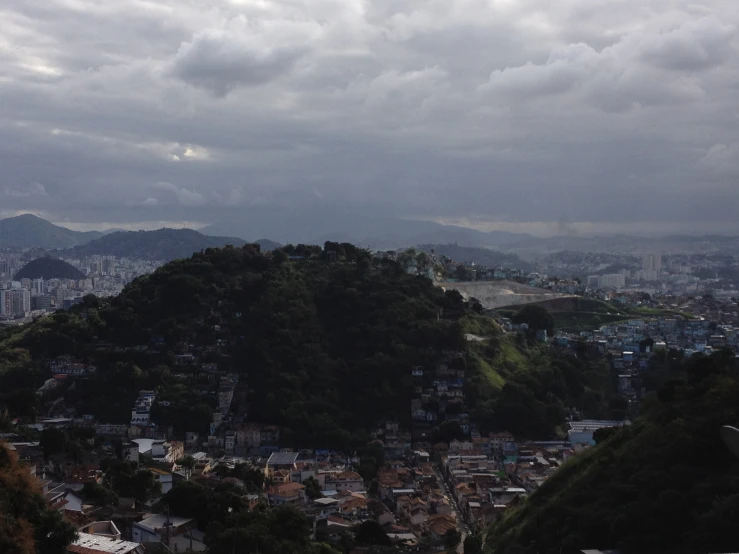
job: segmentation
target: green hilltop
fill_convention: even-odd
[[[508,430],[521,437],[554,438],[572,407],[591,417],[624,417],[622,404],[614,393],[603,361],[565,355],[532,340],[503,333],[493,320],[480,314],[455,291],[444,291],[425,277],[408,275],[397,263],[376,257],[349,244],[327,244],[327,248],[290,245],[267,255],[250,246],[209,249],[170,263],[129,285],[116,299],[101,301],[91,297],[70,312],[58,313],[0,337],[0,372],[14,372],[22,365],[44,378],[43,361],[64,355],[90,360],[100,370],[62,393],[68,404],[103,421],[125,423],[138,390],[158,387],[172,408],[153,413],[154,422],[173,425],[175,431],[206,430],[215,406],[212,398],[195,395],[199,371],[177,366],[177,353],[190,352],[202,363],[215,363],[222,370],[239,374],[248,385],[248,420],[282,425],[285,445],[337,447],[362,444],[380,421],[391,418],[409,428],[414,385],[410,369],[415,366],[434,367],[443,362],[467,371],[466,396],[471,419],[478,422],[481,432]],[[13,391],[0,380],[0,402]]]

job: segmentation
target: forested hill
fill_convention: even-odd
[[[384,419],[394,419],[409,429],[414,388],[412,366],[465,368],[467,408],[482,432],[508,430],[521,437],[553,438],[572,407],[593,418],[624,417],[625,400],[613,397],[607,367],[600,361],[564,355],[521,336],[503,335],[492,319],[481,316],[455,291],[444,291],[425,277],[408,275],[398,263],[375,257],[350,245],[327,244],[327,248],[288,245],[271,253],[257,252],[254,247],[211,249],[171,263],[129,285],[116,299],[100,301],[91,296],[70,311],[43,318],[26,328],[8,330],[5,341],[0,335],[0,408],[7,406],[12,416],[30,415],[37,400],[32,384],[49,378],[44,362],[65,354],[88,361],[100,368],[95,374],[54,391],[70,407],[108,423],[127,423],[131,407],[139,389],[159,388],[170,408],[153,410],[153,422],[172,426],[177,435],[192,430],[206,433],[215,407],[214,396],[196,394],[203,386],[200,364],[215,364],[219,370],[238,374],[249,421],[283,425],[283,445],[341,447],[367,442],[371,430]],[[459,436],[459,426],[440,425],[439,441]],[[191,354],[194,365],[181,365],[178,354]],[[465,333],[477,335],[482,341],[466,342]]]
[[[114,232],[85,244],[64,250],[60,254],[68,258],[81,258],[94,255],[112,255],[118,257],[122,257],[147,260],[168,261],[176,259],[189,257],[194,253],[207,248],[220,247],[229,244],[235,246],[242,246],[246,242],[241,239],[230,237],[207,236],[191,229],[172,229],[165,228],[153,231],[122,231]]]
[[[683,364],[684,379],[678,379],[681,373],[672,368],[673,379],[662,386],[639,418],[632,425],[601,437],[598,445],[568,462],[520,507],[507,513],[504,519],[493,527],[487,537],[488,553],[525,554],[579,552],[583,549],[617,549],[624,553],[695,552],[739,552],[739,534],[736,526],[739,519],[739,460],[734,458],[720,438],[721,426],[739,424],[739,372],[733,353],[720,352],[709,358],[694,357]]]
[[[137,391],[171,382],[171,373],[189,371],[175,366],[175,353],[192,352],[201,363],[216,363],[222,370],[236,372],[254,393],[249,396],[249,420],[285,425],[284,442],[342,446],[368,439],[367,432],[386,416],[410,420],[411,366],[439,363],[443,350],[461,350],[464,346],[463,335],[453,319],[464,312],[465,304],[459,295],[445,293],[425,278],[407,275],[396,263],[370,259],[370,255],[349,245],[336,245],[338,261],[329,261],[320,247],[289,248],[270,254],[258,253],[249,247],[213,249],[171,263],[129,285],[115,300],[100,302],[91,297],[75,310],[43,318],[25,330],[9,331],[12,335],[0,344],[0,375],[5,359],[11,369],[15,360],[40,361],[66,354],[90,360],[100,367],[97,374],[68,393],[67,402],[105,421],[126,422]],[[191,421],[207,426],[211,407],[195,396],[182,401],[184,408],[199,412],[175,418],[175,427]],[[289,262],[289,255],[306,260]]]
[[[85,275],[79,270],[70,264],[61,260],[49,257],[42,257],[34,260],[25,265],[14,277],[15,280],[28,279],[70,279],[77,280],[84,279]]]

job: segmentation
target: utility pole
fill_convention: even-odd
[[[164,533],[163,542],[169,550],[170,538],[170,528],[171,524],[170,519],[170,510],[168,506],[166,512],[166,520],[164,528]]]

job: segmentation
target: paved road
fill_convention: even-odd
[[[461,539],[457,551],[458,554],[463,554],[464,550],[463,543],[468,534],[466,525],[454,497],[449,492],[447,485],[437,467],[434,464],[433,469],[436,475],[437,480],[442,491],[445,496],[449,501],[455,518],[457,522],[457,529],[461,535]]]

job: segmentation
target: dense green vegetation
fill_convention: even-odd
[[[473,419],[478,422],[483,432],[508,430],[519,437],[541,438],[552,437],[560,433],[562,424],[573,408],[586,418],[623,419],[627,417],[624,399],[618,393],[608,364],[605,359],[581,353],[576,356],[556,350],[531,338],[516,334],[504,334],[491,318],[469,313],[459,321],[462,330],[484,340],[473,340],[467,343],[466,360],[468,371],[468,401]],[[531,320],[537,326],[551,327],[551,320],[536,309]]]
[[[65,554],[67,545],[75,538],[75,529],[64,521],[60,512],[47,508],[36,482],[29,472],[27,467],[19,463],[15,454],[0,441],[0,552],[10,554]]]
[[[386,417],[397,417],[408,424],[411,393],[411,366],[436,364],[443,350],[460,350],[465,347],[460,329],[453,319],[438,318],[440,314],[464,313],[464,303],[459,295],[446,294],[427,279],[406,275],[396,263],[372,260],[368,254],[349,245],[327,245],[336,262],[327,261],[327,253],[316,247],[291,247],[266,256],[249,247],[212,249],[172,263],[130,285],[119,297],[107,303],[90,298],[70,312],[62,312],[43,319],[28,328],[11,331],[0,345],[0,364],[15,369],[20,362],[44,379],[43,361],[66,354],[95,363],[99,371],[56,394],[63,394],[67,403],[106,422],[127,422],[138,389],[159,387],[171,406],[154,411],[155,421],[172,424],[178,431],[202,429],[208,422],[215,404],[214,395],[195,396],[193,385],[201,378],[194,367],[175,368],[175,354],[190,349],[202,363],[217,363],[219,368],[240,374],[254,392],[250,399],[250,420],[283,425],[283,438],[287,444],[338,447],[367,442],[369,429]],[[288,262],[288,256],[305,257],[304,262]]]
[[[645,403],[643,415],[628,427],[600,435],[598,445],[568,462],[522,505],[512,510],[490,530],[486,542],[490,553],[542,553],[575,552],[585,548],[620,549],[624,552],[735,552],[739,544],[735,523],[739,518],[739,463],[721,441],[719,431],[722,425],[739,423],[739,372],[733,353],[721,352],[709,357],[695,356],[681,364],[673,379],[664,383],[653,398]]]
[[[76,258],[88,257],[94,255],[111,255],[128,258],[164,261],[190,257],[194,253],[208,248],[219,247],[228,244],[239,247],[245,244],[244,240],[232,237],[207,236],[191,229],[174,229],[164,228],[159,230],[149,231],[122,231],[114,232],[82,245],[61,252],[65,257]]]
[[[85,275],[79,270],[65,261],[54,258],[48,257],[38,258],[30,262],[18,271],[14,278],[15,280],[28,279],[63,279],[80,280],[85,278]]]
[[[522,438],[546,438],[556,436],[572,408],[577,409],[586,418],[624,419],[627,415],[623,400],[615,391],[615,386],[607,361],[581,354],[577,357],[554,351],[550,347],[525,339],[521,335],[490,336],[485,342],[472,342],[468,344],[468,358],[469,371],[468,401],[471,408],[471,415],[479,424],[482,431],[509,431]]]
[[[596,299],[566,297],[527,305],[523,307],[515,306],[509,306],[498,310],[499,313],[508,317],[515,317],[519,312],[528,307],[542,307],[548,310],[554,321],[555,329],[571,332],[585,330],[589,331],[606,325],[637,318],[673,317],[678,316],[686,318],[693,317],[688,313],[661,308],[634,306],[622,306]]]
[[[567,297],[528,305],[523,307],[509,306],[497,311],[507,317],[515,318],[519,312],[528,307],[545,307],[551,316],[556,329],[571,332],[596,329],[603,325],[624,321],[637,317],[628,313],[623,309],[597,299],[577,298]]]

